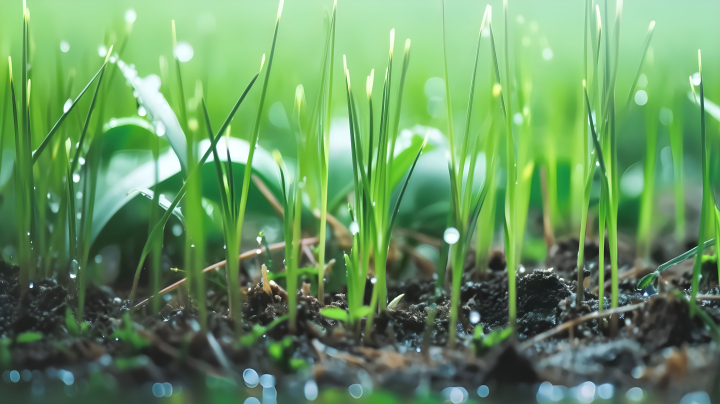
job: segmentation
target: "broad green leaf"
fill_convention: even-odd
[[[145,188],[141,189],[136,188],[127,193],[130,197],[136,192],[145,197],[151,201],[154,199],[154,192],[151,190]],[[170,208],[171,202],[161,194],[158,202],[161,208],[166,210]],[[172,213],[175,217],[179,219],[181,223],[185,224],[185,219],[183,215],[179,206],[174,208]]]
[[[348,321],[348,314],[346,310],[336,307],[329,307],[320,309],[320,314],[327,318],[336,320],[341,321],[347,323]]]
[[[118,60],[116,64],[125,77],[129,85],[134,89],[133,93],[136,97],[139,104],[146,110],[148,118],[153,124],[159,136],[166,136],[175,153],[179,160],[183,172],[187,173],[188,164],[187,159],[187,140],[176,115],[168,103],[164,96],[160,91],[161,81],[157,75],[152,74],[144,78],[140,77],[134,67],[125,63],[124,61]]]

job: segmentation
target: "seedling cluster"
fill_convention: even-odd
[[[280,1],[268,55],[262,55],[260,66],[216,131],[201,86],[192,98],[186,98],[180,58],[170,64],[161,58],[162,91],[173,95],[174,107],[122,58],[133,23],[115,48],[111,43],[96,73],[72,100],[64,80],[74,80],[58,65],[58,85],[47,101],[31,98],[32,81],[29,56],[30,12],[23,4],[23,43],[20,64],[9,58],[3,125],[8,115],[13,120],[13,175],[18,267],[22,294],[43,278],[56,277],[76,289],[78,306],[65,314],[68,331],[77,337],[85,332],[85,291],[89,282],[90,250],[98,233],[116,211],[99,204],[100,175],[104,169],[104,144],[118,124],[105,122],[112,113],[106,106],[113,77],[120,71],[131,87],[147,118],[123,121],[143,136],[150,155],[145,181],[134,186],[131,191],[150,200],[148,235],[135,270],[129,301],[131,310],[137,310],[141,276],[147,264],[151,313],[161,309],[164,227],[173,216],[185,233],[182,269],[187,278],[181,290],[186,307],[195,307],[202,330],[207,330],[206,229],[203,165],[212,165],[219,192],[228,311],[242,345],[250,345],[271,328],[287,320],[290,333],[297,331],[298,297],[313,290],[298,283],[308,279],[320,304],[326,303],[326,275],[333,262],[329,253],[331,226],[343,212],[329,205],[329,188],[331,120],[334,95],[342,94],[352,160],[352,187],[346,195],[350,244],[343,249],[346,309],[328,304],[319,314],[342,323],[357,340],[371,341],[376,314],[399,307],[402,296],[388,303],[389,255],[403,199],[423,154],[433,148],[427,137],[402,148],[398,141],[411,53],[411,39],[405,39],[402,55],[396,55],[395,29],[391,30],[387,64],[376,89],[376,70],[367,71],[364,94],[358,97],[352,57],[336,58],[337,3],[328,14],[321,73],[315,99],[308,103],[303,85],[296,86],[291,126],[296,147],[296,158],[273,152],[280,189],[268,191],[283,220],[284,261],[276,260],[270,276],[263,266],[263,288],[282,277],[287,294],[287,315],[242,335],[241,245],[251,188],[269,178],[256,178],[258,147],[275,53],[283,8]],[[618,86],[622,0],[617,1],[613,23],[608,17],[608,1],[585,0],[582,83],[576,83],[582,103],[573,132],[574,168],[568,182],[577,206],[563,219],[558,201],[558,138],[554,131],[546,136],[546,148],[534,148],[531,65],[511,43],[514,39],[508,3],[504,0],[502,47],[496,47],[492,8],[488,5],[481,19],[462,130],[455,132],[451,93],[445,10],[452,5],[443,3],[442,28],[449,209],[438,261],[436,302],[430,307],[428,324],[432,324],[445,292],[449,292],[449,346],[457,344],[460,300],[468,256],[475,256],[476,277],[488,277],[489,252],[496,229],[496,200],[504,191],[503,235],[508,285],[508,328],[485,335],[477,326],[472,342],[479,354],[513,334],[517,319],[516,281],[522,258],[534,172],[541,177],[544,237],[548,251],[554,243],[554,234],[572,223],[578,239],[576,305],[585,302],[585,240],[597,214],[598,268],[599,311],[605,310],[605,249],[610,250],[610,309],[618,307],[618,258],[621,167],[618,162],[618,135],[621,122],[636,108],[644,108],[646,141],[637,236],[638,266],[646,265],[653,233],[654,185],[660,102],[638,103],[637,82],[652,66],[648,56],[655,27],[654,20],[649,26],[628,93]],[[703,73],[698,50],[699,82],[691,82],[693,101],[699,105],[702,155],[702,201],[698,247],[668,262],[640,281],[638,288],[648,287],[667,268],[695,255],[691,305],[697,296],[703,249],[713,246],[720,251],[720,212],[713,197],[710,161],[715,158],[706,133]],[[685,239],[685,208],[683,196],[683,127],[679,101],[674,102],[675,117],[668,125],[674,172],[677,239]],[[245,155],[233,158],[231,123],[249,94],[259,92]],[[167,155],[176,158],[182,182],[170,201],[161,192]],[[128,315],[114,336],[141,348],[148,342],[133,327]],[[285,353],[293,342],[285,339],[272,348],[279,364],[290,369],[299,366]],[[39,104],[48,104],[47,116],[60,116],[53,125],[46,124],[36,111]],[[270,265],[271,248],[261,233],[256,258],[264,252]],[[303,236],[317,237],[318,249],[306,251]],[[183,29],[171,22],[173,50]],[[45,194],[59,195],[59,208],[51,209]],[[2,126],[0,152],[11,140]],[[343,88],[333,87],[334,76],[343,77]],[[486,79],[477,74],[482,65],[491,73]],[[596,185],[601,189],[596,205],[592,195]],[[241,179],[233,172],[237,164],[243,168]],[[79,103],[88,108],[82,119]],[[232,123],[238,132],[244,121]],[[0,342],[0,362],[6,355]],[[310,266],[302,267],[308,254]]]

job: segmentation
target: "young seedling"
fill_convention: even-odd
[[[703,76],[701,56],[701,51],[698,50],[698,69],[700,79],[699,88],[700,122],[701,159],[702,177],[702,188],[700,224],[698,236],[698,247],[693,268],[692,287],[690,305],[694,307],[698,291],[702,261],[702,250],[701,246],[708,241],[712,229],[707,227],[715,214],[716,208],[714,204],[712,187],[710,181],[710,173],[708,161],[710,157],[706,134],[705,117],[704,81]],[[695,95],[695,88],[691,79],[691,89]]]
[[[375,142],[374,115],[372,97],[374,75],[372,71],[366,82],[366,91],[368,107],[368,129],[366,137],[360,129],[360,120],[352,88],[346,57],[343,58],[347,93],[347,102],[353,170],[354,192],[351,213],[353,220],[350,230],[353,235],[352,264],[347,266],[349,276],[348,301],[362,298],[369,266],[370,254],[372,250],[375,267],[375,275],[371,303],[372,310],[366,323],[365,338],[369,339],[372,331],[373,317],[376,310],[383,311],[387,306],[386,266],[390,239],[399,208],[408,183],[419,158],[427,142],[427,137],[419,149],[409,169],[399,193],[393,204],[393,191],[398,184],[393,181],[394,170],[402,170],[402,167],[393,167],[397,164],[394,152],[398,129],[403,89],[409,61],[410,41],[406,39],[402,70],[394,108],[395,114],[391,116],[392,69],[395,31],[391,29],[389,59],[384,82],[380,121]],[[369,153],[366,160],[365,153]]]
[[[470,134],[477,70],[483,32],[490,21],[491,9],[489,5],[485,11],[479,31],[475,57],[475,61],[470,83],[470,91],[463,139],[459,154],[455,147],[452,119],[452,110],[447,67],[447,55],[445,41],[444,7],[443,11],[443,30],[445,73],[446,105],[448,120],[448,135],[450,159],[449,168],[451,191],[452,226],[445,231],[444,240],[450,247],[452,275],[452,285],[449,346],[455,346],[457,322],[460,300],[460,291],[465,260],[477,220],[488,190],[487,183],[494,170],[494,138],[489,137],[493,114],[488,114],[481,134],[471,139]],[[477,191],[473,190],[475,170],[478,156],[482,150],[486,151],[488,169],[484,183]],[[468,167],[467,176],[465,174],[466,163]]]
[[[320,151],[320,181],[321,185],[320,208],[320,224],[318,248],[318,299],[320,303],[324,304],[324,297],[325,257],[326,253],[328,194],[329,157],[330,124],[332,100],[332,88],[334,67],[335,35],[337,0],[334,1],[331,20],[326,43],[325,58],[323,65],[322,84],[321,92],[322,98],[320,109],[318,142]]]

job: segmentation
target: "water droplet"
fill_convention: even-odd
[[[73,182],[75,183],[79,183],[80,181],[80,175],[78,173],[74,173],[76,174],[73,174]]]
[[[79,157],[78,160],[78,162],[81,166],[85,164],[86,162],[85,158],[81,157]]]
[[[137,14],[134,9],[128,9],[126,12],[124,17],[126,22],[129,24],[133,24],[135,21],[137,17]]]
[[[166,131],[165,127],[163,123],[159,121],[158,120],[155,124],[155,128],[156,134],[157,136],[161,137],[165,135]]]
[[[76,215],[76,217],[79,221],[82,217],[82,215],[79,211]]]
[[[145,108],[142,105],[138,107],[138,115],[142,117],[145,117],[147,114],[147,112]]]
[[[261,243],[262,241],[262,237],[260,236],[259,235],[256,239],[258,243]]]
[[[68,98],[64,104],[63,108],[63,112],[65,113],[69,111],[73,103],[73,100],[70,98]]]
[[[646,104],[648,100],[648,94],[643,90],[638,90],[636,93],[634,98],[637,105],[642,106]]]
[[[488,396],[489,394],[489,390],[488,386],[484,385],[480,385],[477,390],[477,394],[482,398],[484,398]]]
[[[190,44],[186,42],[178,42],[174,50],[174,54],[177,59],[181,62],[187,62],[191,60],[194,54],[194,50]]]
[[[644,394],[643,390],[639,387],[633,387],[628,390],[625,395],[628,400],[631,401],[638,402],[642,400],[644,395]]]
[[[262,387],[267,389],[275,386],[275,378],[273,375],[269,374],[264,374],[259,378],[259,382]]]
[[[349,386],[348,390],[350,394],[353,398],[357,399],[361,397],[363,393],[363,389],[361,385],[359,384],[354,384],[350,386]]]
[[[692,81],[693,85],[698,86],[701,84],[701,76],[699,72],[697,72],[692,75]]]
[[[513,122],[514,124],[519,126],[523,124],[524,118],[523,120],[523,115],[519,112],[518,112],[513,115]]]
[[[460,236],[459,232],[456,228],[452,227],[450,227],[445,230],[443,238],[446,243],[450,245],[453,245],[459,241]]]
[[[371,279],[371,284],[373,284],[373,285],[377,283],[377,278],[373,277]]]
[[[543,59],[547,61],[551,60],[553,58],[554,54],[552,50],[553,49],[547,48],[543,49],[542,54]]]
[[[314,401],[318,396],[318,387],[315,381],[313,380],[309,380],[305,383],[304,390],[304,394],[306,399],[310,401]]]
[[[659,119],[662,124],[666,126],[668,126],[673,123],[673,113],[670,109],[666,108],[661,108],[659,114]]]
[[[349,230],[353,236],[354,235],[356,234],[360,231],[358,222],[354,221],[352,222],[351,222],[349,226]]]
[[[105,57],[107,54],[108,50],[106,46],[104,45],[100,45],[98,48],[98,55],[101,57]]]
[[[259,383],[259,377],[257,373],[254,369],[248,368],[243,373],[243,379],[245,383],[248,387],[252,388],[256,387]]]
[[[474,311],[471,311],[469,319],[472,324],[478,324],[480,321],[481,317],[479,313],[479,312],[472,310]]]
[[[80,268],[78,261],[74,259],[73,261],[72,259],[69,275],[71,279],[75,279],[77,276],[78,272]]]
[[[34,282],[30,281],[29,283],[29,287],[31,290],[34,286]]]
[[[259,248],[257,249],[256,250],[256,254],[260,255],[262,252],[263,251]]]
[[[60,43],[60,48],[61,52],[66,53],[70,50],[70,45],[67,41],[63,40]]]
[[[76,199],[80,200],[81,198],[82,200],[83,195],[84,194],[80,191],[79,190],[76,194]]]
[[[598,395],[601,399],[608,400],[612,398],[614,394],[614,388],[612,384],[608,383],[605,383],[599,386],[598,385],[597,391]]]

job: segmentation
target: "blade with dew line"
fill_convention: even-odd
[[[633,81],[629,91],[626,103],[626,109],[631,103],[632,97],[638,81],[640,77],[643,64],[647,54],[654,31],[655,21],[651,21],[644,41],[643,48],[640,61]]]
[[[102,74],[107,65],[108,61],[106,60],[105,62],[70,105],[66,111],[64,111],[60,118],[56,122],[48,134],[43,140],[38,148],[33,153],[33,164],[35,164],[44,150],[48,146],[54,135],[67,117],[73,110],[80,100],[90,87],[95,80],[97,78]]]

